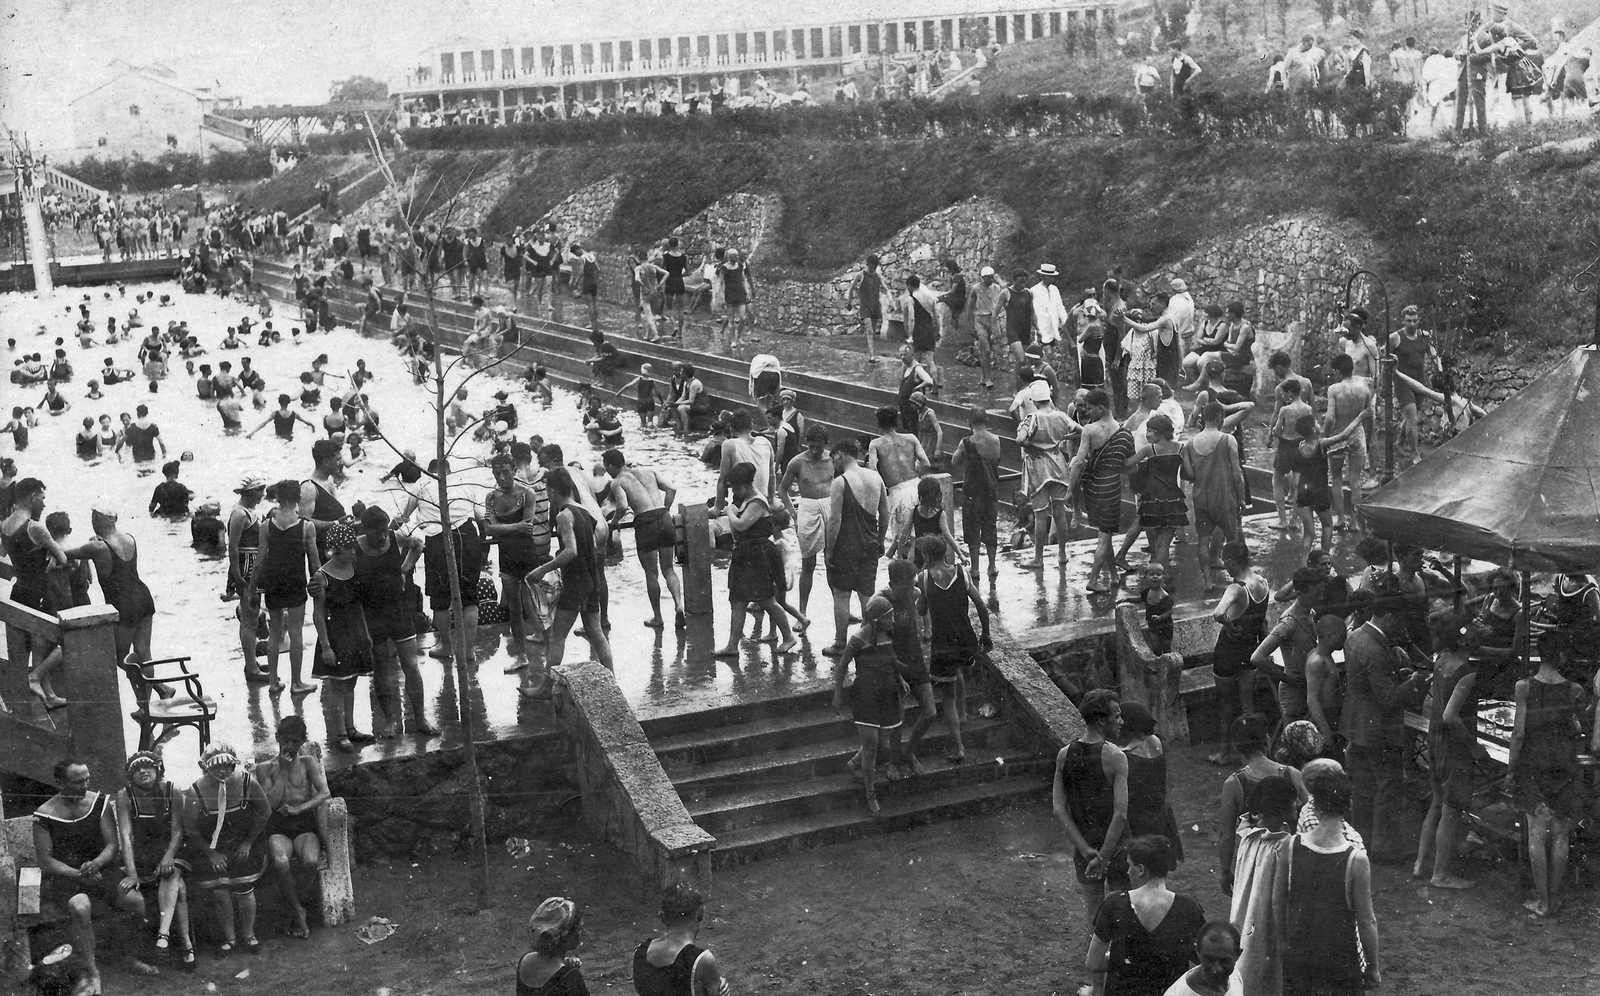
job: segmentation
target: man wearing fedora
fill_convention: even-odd
[[[1050,263],[1042,263],[1036,271],[1039,281],[1029,288],[1033,306],[1035,337],[1047,362],[1054,368],[1060,369],[1059,352],[1061,332],[1067,321],[1068,313],[1056,284],[1059,274],[1056,267]]]

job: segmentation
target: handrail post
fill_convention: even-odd
[[[63,653],[62,670],[65,675],[68,719],[74,754],[91,766],[98,786],[111,791],[121,787],[126,756],[119,667],[116,657],[115,627],[119,617],[117,609],[107,605],[69,607],[59,613]]]

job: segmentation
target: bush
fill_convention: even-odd
[[[60,167],[62,171],[93,186],[112,192],[146,193],[175,185],[190,186],[200,183],[234,183],[272,176],[270,152],[263,147],[253,147],[242,151],[212,150],[210,158],[203,162],[197,154],[167,151],[152,161],[137,155],[122,159],[101,159],[91,156],[77,162]]]
[[[1162,97],[1146,104],[1133,95],[1010,96],[936,102],[923,99],[774,110],[746,108],[710,115],[659,117],[625,114],[566,121],[541,121],[497,127],[459,126],[406,130],[402,141],[411,150],[460,151],[524,147],[566,147],[634,141],[699,145],[709,142],[758,142],[786,138],[838,140],[988,137],[1086,137],[1141,134],[1228,140],[1244,137],[1307,138],[1356,133],[1378,137],[1403,136],[1409,89],[1387,83],[1369,89],[1349,90],[1329,85],[1304,98],[1278,93],[1200,91],[1182,102]],[[364,133],[313,136],[309,150],[322,153],[366,152]]]

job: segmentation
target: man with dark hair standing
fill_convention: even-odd
[[[1325,436],[1339,435],[1354,421],[1372,419],[1375,395],[1365,379],[1354,376],[1354,361],[1349,355],[1340,354],[1333,357],[1329,365],[1339,379],[1326,390],[1327,404],[1322,430]],[[1327,457],[1335,531],[1346,529],[1345,500],[1345,486],[1349,487],[1352,505],[1359,505],[1363,498],[1362,484],[1368,461],[1367,437],[1364,431],[1355,431],[1343,444],[1329,450]]]
[[[836,635],[834,644],[823,652],[836,658],[842,652],[848,635],[849,601],[853,593],[859,597],[863,619],[866,603],[875,593],[877,565],[882,553],[889,518],[888,491],[879,475],[860,465],[860,446],[855,439],[847,437],[835,444],[834,451],[839,473],[830,484],[830,508],[826,522],[825,561],[829,585],[833,595]]]
[[[835,470],[834,460],[827,452],[829,437],[827,429],[816,423],[810,423],[804,433],[805,448],[787,464],[778,489],[778,496],[786,507],[795,526],[801,559],[799,586],[799,609],[804,616],[809,602],[818,555],[824,552],[831,512],[831,493]],[[798,487],[798,497],[790,495],[791,486]]]
[[[884,287],[879,267],[880,261],[878,254],[869,254],[866,258],[864,267],[853,279],[846,296],[848,310],[854,310],[859,305],[862,331],[868,345],[868,363],[876,363],[876,357],[873,353],[874,338],[881,326],[883,319],[882,299]]]
[[[664,624],[660,606],[660,577],[664,577],[675,607],[675,630],[686,629],[681,587],[674,565],[678,533],[670,510],[677,490],[652,468],[628,463],[621,450],[611,449],[603,454],[603,466],[611,480],[610,489],[615,509],[611,527],[615,529],[625,511],[632,509],[638,557],[644,570],[648,597],[654,615],[645,626],[660,629]]]
[[[1420,328],[1420,309],[1415,304],[1406,306],[1402,313],[1403,327],[1389,336],[1389,350],[1395,370],[1420,384],[1428,383],[1428,361],[1439,362],[1431,333]],[[1394,395],[1394,403],[1402,417],[1396,446],[1396,472],[1408,469],[1419,460],[1418,443],[1419,396],[1397,378],[1391,389]]]
[[[1074,849],[1073,860],[1090,924],[1107,892],[1128,889],[1125,870],[1113,866],[1126,828],[1128,795],[1127,780],[1128,764],[1126,755],[1113,743],[1121,728],[1121,705],[1114,691],[1102,688],[1089,691],[1078,706],[1085,725],[1085,733],[1061,749],[1056,758],[1052,803],[1055,816],[1061,822]]]
[[[1397,863],[1409,860],[1391,822],[1401,805],[1402,749],[1407,733],[1404,724],[1404,709],[1420,702],[1427,676],[1402,665],[1396,645],[1403,628],[1404,593],[1398,578],[1388,570],[1375,575],[1368,585],[1374,596],[1371,619],[1349,635],[1345,644],[1346,690],[1342,710],[1340,731],[1350,743],[1346,750],[1354,800],[1349,822],[1361,833],[1375,862]]]
[[[320,439],[313,442],[312,451],[314,467],[310,477],[301,483],[299,514],[312,522],[316,530],[320,544],[329,527],[348,516],[346,508],[334,491],[334,476],[344,469],[340,444],[331,439]]]

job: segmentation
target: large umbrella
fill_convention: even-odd
[[[1578,349],[1471,427],[1439,447],[1430,456],[1374,493],[1357,511],[1369,530],[1380,537],[1509,567],[1521,571],[1585,573],[1600,571],[1600,368],[1600,348],[1587,346]]]

